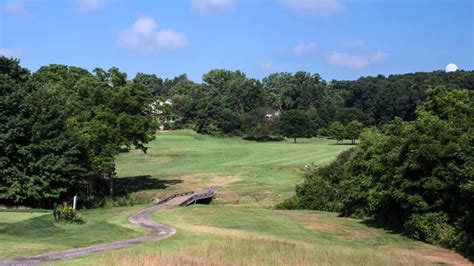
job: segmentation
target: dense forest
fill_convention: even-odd
[[[330,125],[337,121],[344,125],[356,120],[367,126],[380,126],[398,117],[408,121],[414,120],[417,105],[425,100],[425,90],[432,86],[443,85],[451,89],[462,88],[474,90],[474,77],[473,72],[460,71],[449,73],[439,71],[435,72],[371,77],[366,77],[353,81],[333,81],[328,83],[318,75],[305,72],[271,74],[261,81],[247,78],[241,71],[213,70],[203,76],[203,84],[193,83],[183,75],[170,80],[163,80],[156,76],[139,73],[134,80],[150,86],[156,96],[171,100],[175,103],[169,111],[178,117],[178,121],[170,126],[174,128],[192,127],[201,133],[219,135],[265,135],[271,132],[276,134],[279,127],[265,119],[265,115],[297,109],[305,112],[311,126],[310,133],[301,135],[326,135]]]
[[[217,69],[204,74],[201,83],[192,82],[185,74],[168,80],[152,74],[139,73],[132,79],[115,67],[105,70],[97,68],[91,72],[78,67],[59,65],[45,66],[33,73],[21,66],[19,60],[0,57],[0,204],[49,207],[55,202],[68,199],[77,194],[88,199],[114,196],[115,155],[124,149],[139,149],[146,153],[146,143],[153,139],[159,126],[169,129],[191,128],[200,133],[218,136],[241,136],[247,139],[260,141],[305,138],[328,135],[337,141],[349,139],[360,144],[341,154],[335,162],[325,167],[306,166],[304,183],[298,185],[294,197],[282,203],[279,207],[335,211],[344,216],[370,217],[397,226],[413,237],[473,253],[474,203],[474,109],[473,105],[474,71],[414,73],[399,75],[365,77],[352,81],[324,81],[320,75],[301,71],[294,73],[274,73],[260,80],[249,78],[242,72]]]

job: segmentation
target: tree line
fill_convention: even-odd
[[[201,84],[189,80],[184,74],[172,79],[162,79],[153,74],[139,73],[133,80],[152,87],[154,95],[163,99],[171,99],[173,103],[170,110],[179,120],[166,128],[194,128],[198,133],[217,135],[249,136],[254,139],[264,139],[269,136],[306,137],[321,135],[354,140],[352,132],[362,124],[363,127],[374,126],[379,127],[398,117],[406,121],[414,121],[416,107],[425,100],[427,88],[442,85],[450,89],[463,89],[474,90],[474,76],[472,71],[414,73],[399,75],[365,77],[352,81],[324,81],[320,75],[301,71],[294,73],[274,73],[260,80],[249,78],[242,72],[217,69],[204,74]],[[300,127],[288,123],[296,119],[299,121]],[[349,130],[335,130],[342,129],[341,124],[345,127],[349,125]]]
[[[410,122],[415,119],[416,106],[425,101],[427,89],[436,85],[443,85],[450,90],[461,88],[474,89],[474,71],[416,73],[412,74],[370,77],[364,77],[354,81],[324,81],[320,75],[301,71],[294,73],[274,73],[260,80],[247,77],[243,72],[216,69],[204,74],[201,83],[192,82],[184,74],[171,79],[163,79],[154,74],[139,73],[130,80],[125,73],[114,67],[107,70],[97,68],[90,72],[79,67],[60,65],[47,65],[32,73],[21,66],[18,60],[0,57],[0,204],[22,204],[32,206],[51,206],[53,202],[67,199],[76,194],[86,198],[101,197],[114,194],[114,157],[122,148],[136,148],[146,152],[146,143],[153,139],[160,122],[154,109],[157,100],[164,101],[170,99],[172,103],[166,110],[178,119],[172,124],[166,124],[168,128],[192,128],[203,134],[237,136],[260,140],[279,140],[283,136],[294,139],[319,135],[331,136],[337,140],[350,139],[355,142],[363,127],[380,127],[397,117]]]

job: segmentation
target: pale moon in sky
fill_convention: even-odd
[[[453,72],[458,70],[459,69],[457,65],[452,63],[449,63],[446,67],[446,72]]]

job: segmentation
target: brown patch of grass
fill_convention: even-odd
[[[305,213],[298,212],[294,212],[290,217],[296,221],[304,227],[305,229],[332,234],[340,235],[347,238],[357,240],[373,238],[379,236],[375,231],[368,229],[361,229],[345,226],[339,223],[333,222],[327,219],[321,219],[317,216]],[[338,217],[337,219],[343,219]]]
[[[454,265],[459,266],[467,266],[474,265],[470,261],[459,254],[455,253],[451,251],[439,248],[425,244],[425,248],[415,249],[408,249],[396,247],[385,247],[384,249],[395,253],[414,258],[422,258],[434,264]]]
[[[239,204],[241,196],[237,193],[229,191],[220,191],[216,194],[216,198],[215,199],[217,203],[222,203]]]
[[[184,191],[191,190],[195,190],[195,191],[213,186],[219,186],[224,187],[230,184],[238,182],[241,180],[239,176],[235,175],[224,175],[212,173],[201,173],[197,174],[184,175],[177,177],[172,178],[177,178],[182,180],[183,182],[176,185],[174,187],[175,190],[180,190]]]
[[[157,265],[161,266],[182,265],[205,266],[237,265],[241,265],[222,261],[216,258],[211,257],[199,256],[194,256],[183,251],[181,252],[175,252],[162,254],[161,252],[159,253],[149,252],[144,254],[140,254],[140,256],[129,254],[115,256],[111,258],[106,262],[105,262],[100,265],[120,265],[127,266],[131,265],[152,266]]]
[[[147,157],[146,160],[147,162],[158,163],[167,163],[173,160],[172,157],[168,156],[149,156],[151,157]]]
[[[277,193],[269,191],[256,191],[238,192],[230,190],[223,190],[219,191],[216,197],[216,203],[229,204],[237,204],[240,206],[251,207],[255,207],[272,208],[278,203],[289,197],[290,193],[285,193],[281,192]]]
[[[305,229],[323,232],[331,234],[340,234],[351,239],[369,239],[378,235],[374,232],[369,230],[357,229],[348,227],[338,224],[329,224],[321,222],[316,221],[312,223],[300,223]]]
[[[288,247],[305,246],[310,246],[303,242],[292,241],[288,240],[283,240],[277,237],[269,236],[264,235],[242,230],[235,229],[221,228],[209,226],[194,225],[188,224],[180,224],[179,227],[184,230],[194,232],[200,233],[217,235],[233,237],[244,238],[251,239],[255,241],[261,240],[270,242],[273,244],[283,245]]]

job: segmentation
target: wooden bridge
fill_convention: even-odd
[[[215,195],[215,191],[209,190],[206,192],[196,193],[180,204],[180,206],[188,206],[192,204],[208,204],[211,202]]]
[[[211,187],[205,190],[204,190],[197,192],[192,191],[186,192],[175,193],[161,201],[159,204],[161,204],[169,201],[176,198],[180,197],[184,200],[178,205],[181,206],[188,206],[194,204],[209,204],[215,196],[216,192],[219,188],[220,187],[214,186],[216,187]]]

